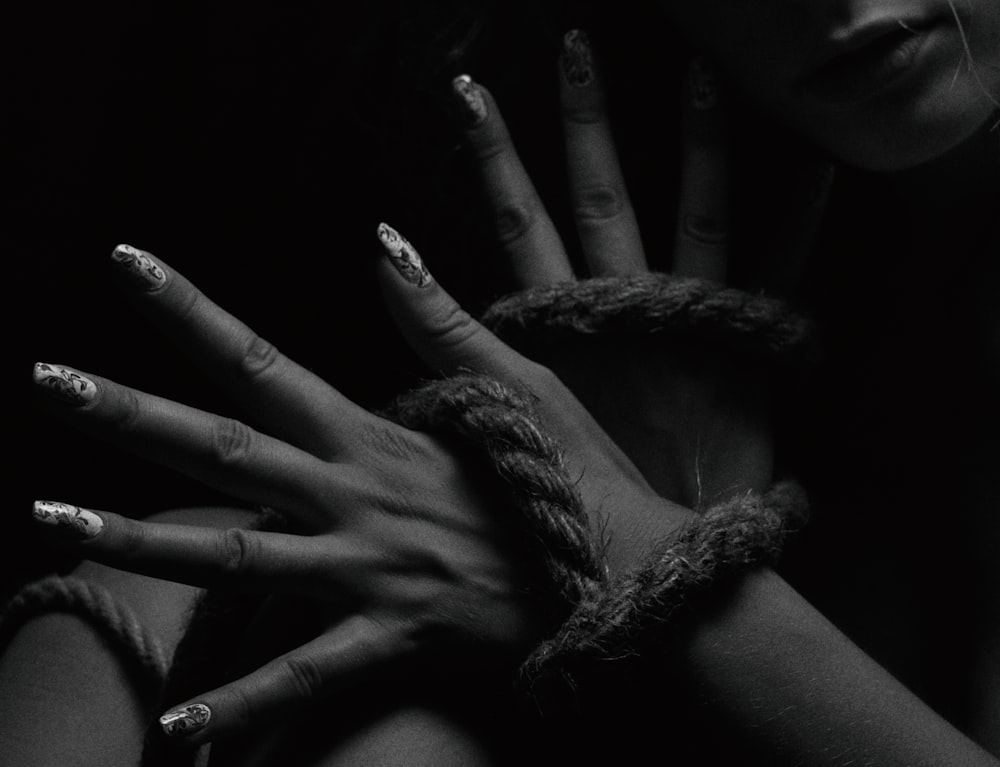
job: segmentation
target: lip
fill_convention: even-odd
[[[901,19],[893,17],[879,19],[831,34],[825,41],[816,47],[805,68],[805,74],[797,81],[797,86],[820,100],[831,103],[857,102],[865,100],[890,87],[911,69],[922,49],[941,22],[941,18],[915,19]]]

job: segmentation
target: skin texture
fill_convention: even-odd
[[[736,0],[663,0],[661,6],[720,67],[726,78],[746,100],[851,165],[874,170],[897,170],[921,164],[944,154],[972,135],[994,112],[1000,85],[1000,8],[993,0],[955,0],[954,7],[962,24],[974,64],[970,68],[958,23],[948,0],[763,0],[751,4]],[[824,44],[881,19],[890,25],[898,21],[912,27],[933,24],[922,49],[908,71],[882,90],[831,103],[804,87],[800,81],[814,63]]]

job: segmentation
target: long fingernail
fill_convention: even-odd
[[[201,730],[208,724],[211,718],[211,710],[204,704],[197,703],[188,705],[167,712],[158,719],[164,733],[171,738],[182,738]]]
[[[420,256],[412,245],[394,229],[385,223],[381,223],[378,228],[377,234],[391,262],[405,280],[418,287],[424,287],[433,281]]]
[[[452,80],[452,91],[457,95],[463,118],[468,127],[473,127],[485,121],[487,114],[487,106],[482,91],[469,75],[464,74],[456,77]]]
[[[97,392],[97,388],[93,381],[79,373],[58,365],[43,363],[39,362],[35,364],[33,372],[33,381],[51,396],[65,403],[76,406],[82,406],[93,400]]]
[[[714,72],[704,57],[699,56],[691,60],[689,67],[689,90],[692,106],[698,110],[704,110],[711,109],[717,106],[719,102],[718,83]]]
[[[135,287],[147,291],[152,291],[162,286],[166,280],[166,274],[149,253],[142,250],[126,244],[120,244],[115,247],[112,253],[112,259],[126,277]]]
[[[70,504],[50,501],[35,501],[33,505],[33,517],[35,521],[53,528],[61,535],[69,539],[80,540],[95,538],[102,531],[104,524],[102,518],[93,512]]]
[[[563,38],[563,53],[561,57],[563,71],[567,81],[572,85],[578,87],[586,86],[592,83],[594,79],[594,69],[593,54],[588,35],[583,30],[575,29],[566,33]]]

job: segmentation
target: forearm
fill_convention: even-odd
[[[996,760],[938,716],[843,635],[775,573],[765,570],[746,575],[721,606],[698,616],[685,648],[685,657],[662,657],[673,675],[680,663],[708,716],[718,715],[734,725],[753,743],[763,746],[775,764],[832,765],[997,765]]]

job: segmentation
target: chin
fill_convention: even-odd
[[[980,76],[990,72],[991,80],[981,80],[968,73],[956,80],[953,73],[945,70],[918,92],[901,92],[894,98],[881,99],[842,114],[828,114],[813,125],[812,135],[819,144],[848,165],[875,171],[899,171],[913,168],[939,160],[960,148],[982,129],[1000,120],[1000,112],[994,94],[1000,94],[1000,77],[994,67],[979,68]]]

